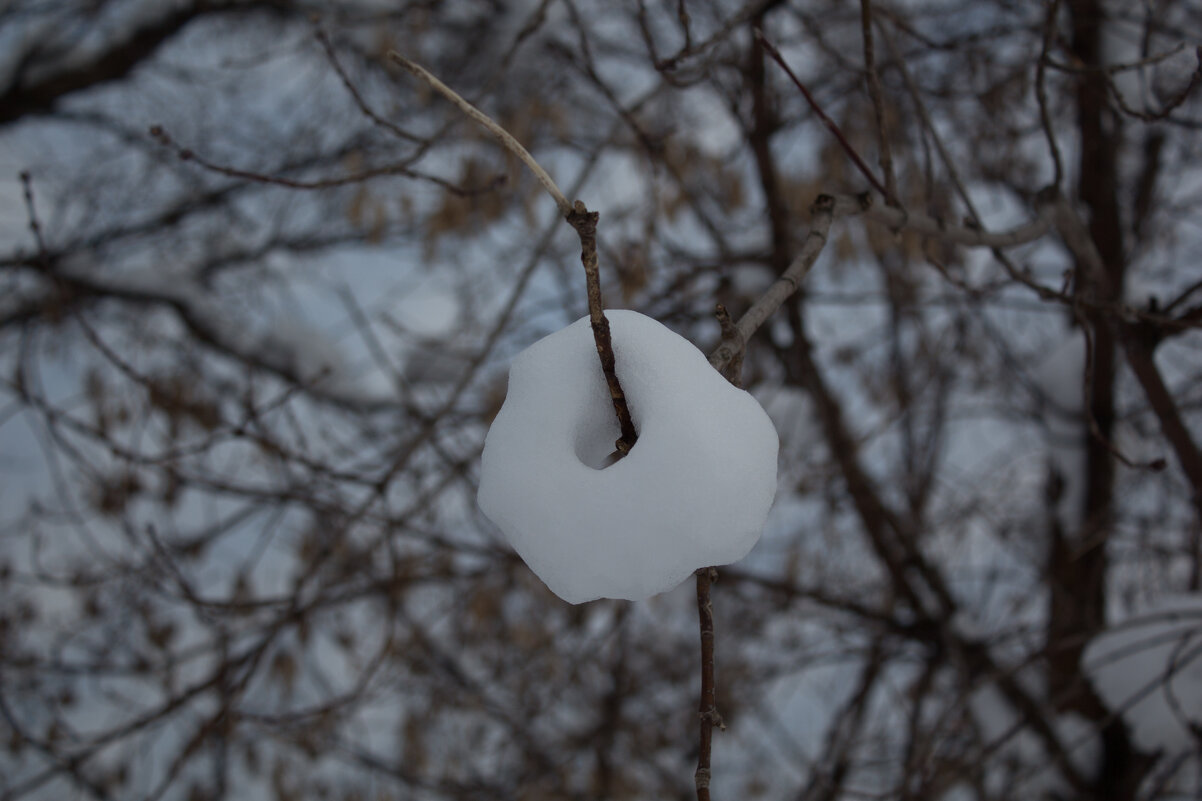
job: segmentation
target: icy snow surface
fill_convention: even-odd
[[[1167,596],[1137,616],[1098,635],[1087,647],[1083,659],[1085,671],[1107,707],[1123,716],[1139,749],[1149,753],[1162,750],[1171,755],[1199,747],[1188,727],[1202,727],[1202,594]]]
[[[757,541],[776,490],[778,438],[770,419],[753,397],[727,383],[692,344],[651,318],[631,311],[608,311],[617,369],[640,438],[627,457],[604,466],[620,434],[587,317],[537,342],[513,359],[507,397],[485,440],[478,497],[480,508],[501,530],[518,553],[553,592],[573,604],[604,597],[636,600],[669,590],[698,568],[741,560]]]

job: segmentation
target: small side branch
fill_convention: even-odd
[[[871,195],[866,193],[852,198],[820,194],[811,208],[811,227],[798,253],[785,271],[740,319],[733,327],[723,326],[723,339],[708,359],[712,365],[726,376],[726,370],[742,353],[751,337],[788,297],[795,293],[826,245],[831,225],[836,218],[863,213],[872,207]]]
[[[390,59],[424,82],[458,107],[462,112],[497,138],[504,147],[522,161],[531,171],[555,201],[562,215],[566,217],[572,213],[573,208],[551,177],[524,147],[507,131],[424,68],[393,50],[388,55]]]
[[[1008,248],[1030,243],[1046,235],[1054,226],[1045,214],[1017,228],[1000,231],[989,231],[972,224],[957,225],[942,219],[891,207],[874,205],[870,193],[854,196],[820,195],[810,209],[811,218],[810,229],[800,249],[787,269],[733,326],[723,324],[721,341],[709,358],[710,363],[723,374],[736,358],[740,358],[747,342],[789,296],[795,293],[826,245],[830,229],[834,221],[846,217],[861,215],[868,221],[886,226],[895,231],[907,230],[942,241],[973,247]],[[1033,288],[1042,289],[1028,279],[1026,283]]]

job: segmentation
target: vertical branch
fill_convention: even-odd
[[[698,763],[694,778],[698,801],[710,801],[711,757],[713,728],[716,724],[720,730],[725,730],[725,725],[717,709],[714,663],[714,629],[711,587],[718,574],[715,566],[696,570],[696,589],[700,638],[701,672],[701,687],[699,699],[699,740]],[[714,365],[733,386],[742,388],[741,374],[743,351],[741,347],[720,366]],[[727,309],[721,304],[716,304],[715,315],[720,325],[724,343],[737,341],[740,334]]]
[[[1053,185],[1059,190],[1063,181],[1063,166],[1060,152],[1050,114],[1046,91],[1046,68],[1052,43],[1056,35],[1057,17],[1061,0],[1052,0],[1047,13],[1041,50],[1036,71],[1036,95],[1039,107],[1041,123],[1054,167],[1054,178]]]
[[[604,316],[600,284],[596,237],[596,229],[599,217],[599,212],[589,212],[582,201],[576,200],[572,209],[566,216],[567,221],[576,231],[581,241],[581,260],[585,270],[590,321],[598,354],[620,427],[621,435],[615,444],[620,457],[626,455],[636,442],[637,437],[626,400],[616,374],[616,367],[608,320]]]
[[[710,801],[711,757],[712,735],[714,725],[725,731],[725,725],[717,710],[714,671],[714,635],[713,612],[710,592],[712,583],[717,577],[717,570],[713,567],[705,567],[696,571],[696,583],[701,649],[701,689],[699,705],[699,723],[700,727],[698,765],[695,774],[695,784],[698,801]]]
[[[872,30],[873,26],[871,0],[861,0],[861,25],[865,66],[868,90],[876,120],[879,151],[879,163],[884,176],[887,205],[900,207],[896,192],[897,188],[893,165],[890,142],[888,136],[880,78],[875,65],[875,50]]]

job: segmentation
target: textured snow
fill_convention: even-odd
[[[542,339],[517,356],[511,365],[507,398],[486,437],[477,502],[530,567],[556,595],[574,604],[603,597],[639,600],[673,588],[699,567],[729,563],[743,558],[759,538],[776,490],[778,438],[770,419],[751,395],[728,384],[691,343],[649,317],[631,311],[608,311],[619,379],[625,392],[639,439],[627,457],[605,467],[619,431],[587,317]]]
[[[1139,749],[1150,753],[1160,750],[1172,755],[1196,748],[1200,744],[1189,729],[1202,727],[1202,594],[1167,596],[1146,609],[1143,613],[1105,631],[1092,640],[1083,655],[1084,670],[1107,707],[1123,716]]]

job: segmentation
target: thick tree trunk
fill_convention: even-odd
[[[1085,317],[1092,345],[1089,355],[1092,378],[1087,388],[1086,407],[1090,419],[1083,421],[1087,440],[1085,474],[1086,488],[1079,528],[1052,534],[1048,567],[1051,592],[1047,637],[1050,695],[1064,711],[1073,710],[1101,723],[1108,716],[1080,671],[1081,654],[1088,638],[1104,626],[1109,540],[1113,525],[1115,462],[1108,446],[1113,434],[1117,347],[1111,328],[1095,314]],[[1103,304],[1120,299],[1124,278],[1125,258],[1118,163],[1121,134],[1120,121],[1108,105],[1105,73],[1085,70],[1078,77],[1075,93],[1080,150],[1077,199],[1088,212],[1089,231],[1106,273],[1104,282],[1092,279],[1085,264],[1076,265],[1076,290]],[[1089,797],[1100,799],[1132,799],[1152,762],[1134,751],[1121,721],[1110,721],[1103,730],[1104,756]],[[1070,46],[1078,63],[1088,66],[1102,63],[1101,42],[1105,13],[1102,0],[1071,0],[1068,5],[1072,28]]]

